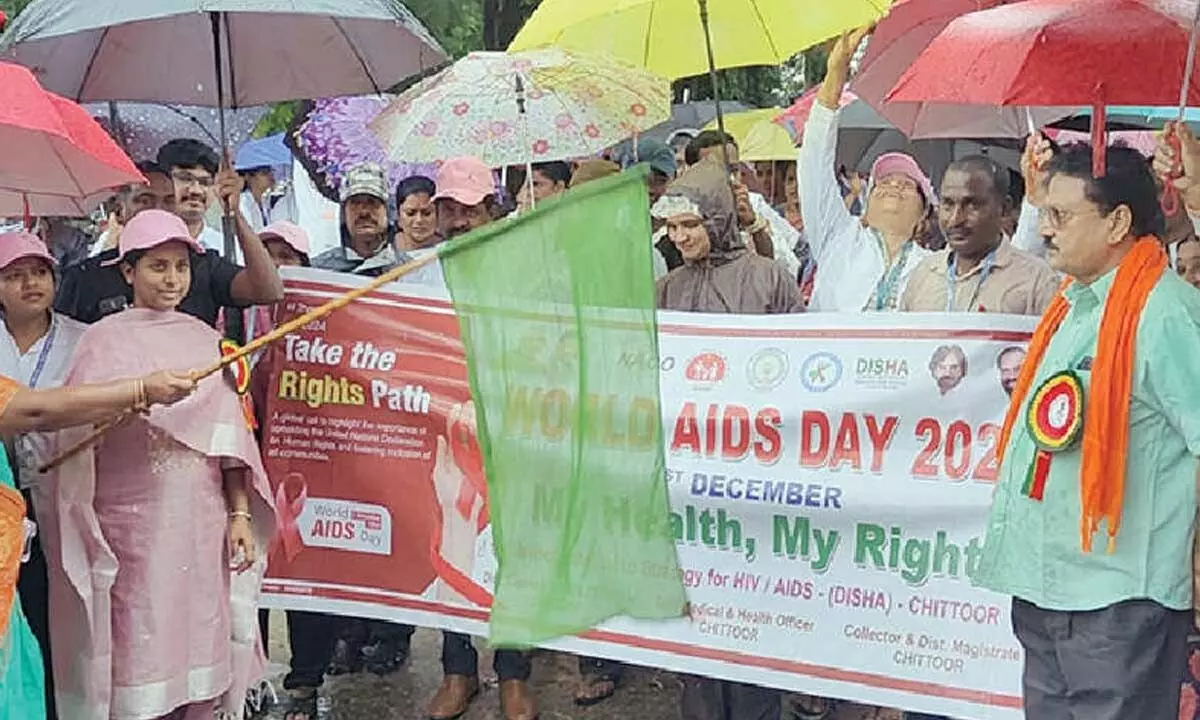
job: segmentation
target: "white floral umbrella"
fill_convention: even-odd
[[[671,111],[669,82],[644,70],[601,57],[580,55],[554,48],[517,53],[475,52],[403,93],[370,124],[391,159],[407,162],[432,162],[465,155],[476,156],[492,168],[589,156],[666,120]]]

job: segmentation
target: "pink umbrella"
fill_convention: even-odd
[[[21,66],[0,62],[0,152],[0,216],[35,215],[86,215],[107,194],[105,190],[145,180],[129,158],[81,106],[43,90],[29,70]]]
[[[908,0],[893,6],[871,36],[867,51],[850,89],[910,138],[955,138],[1022,137],[1034,129],[1077,113],[1079,109],[1063,107],[1000,107],[939,102],[892,102],[885,99],[903,73],[946,26],[959,16],[1003,4],[1006,0]]]
[[[805,125],[811,112],[819,88],[814,87],[802,94],[793,105],[778,115],[773,121],[787,130],[796,143],[801,142]],[[844,108],[858,99],[852,92],[843,92],[839,101],[839,107]]]

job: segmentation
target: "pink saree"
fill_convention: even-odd
[[[258,449],[230,380],[216,375],[201,382],[193,397],[111,431],[99,445],[66,463],[37,486],[37,501],[50,569],[50,605],[56,693],[62,718],[106,720],[149,720],[177,713],[184,717],[241,716],[246,688],[265,674],[265,661],[258,637],[255,611],[270,531],[276,525]],[[219,333],[183,313],[134,309],[115,314],[90,327],[80,341],[66,385],[99,382],[164,370],[197,369],[219,358]],[[248,467],[259,563],[241,576],[229,570],[228,513],[223,491],[222,467]],[[86,430],[59,434],[59,448],[66,448]]]

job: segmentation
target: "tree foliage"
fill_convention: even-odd
[[[4,11],[10,22],[25,6],[29,4],[30,0],[0,0],[0,11]]]

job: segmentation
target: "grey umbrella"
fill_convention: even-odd
[[[237,108],[295,99],[379,92],[408,77],[445,61],[446,54],[423,26],[398,0],[34,0],[0,37],[0,56],[34,69],[43,87],[81,102],[117,100]]]
[[[399,0],[33,0],[0,37],[0,56],[32,68],[45,88],[80,102],[133,101],[218,107],[221,146],[229,148],[223,110],[304,98],[376,93],[447,59],[446,52]],[[234,244],[231,218],[225,218],[225,250],[232,256]]]

